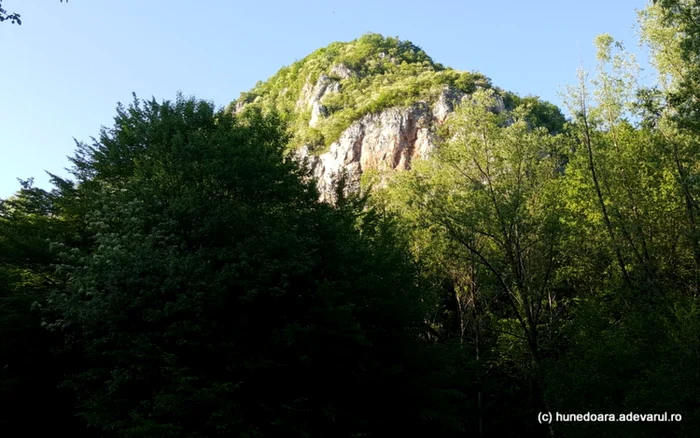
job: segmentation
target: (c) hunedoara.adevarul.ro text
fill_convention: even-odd
[[[670,414],[665,412],[662,414],[637,414],[632,412],[621,414],[613,414],[587,413],[583,414],[563,413],[540,412],[538,415],[538,420],[540,424],[545,423],[551,424],[553,422],[621,422],[678,422],[682,420],[681,414]]]

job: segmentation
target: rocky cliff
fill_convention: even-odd
[[[453,70],[433,62],[421,49],[411,43],[370,33],[350,43],[334,43],[283,69],[267,81],[259,83],[250,93],[245,93],[230,106],[232,112],[239,113],[250,105],[281,114],[288,123],[292,135],[291,152],[307,162],[317,180],[322,200],[333,201],[334,187],[341,173],[347,173],[347,190],[357,190],[363,173],[374,170],[383,182],[392,172],[410,169],[414,161],[430,156],[439,142],[437,128],[449,118],[456,105],[466,102],[477,88],[493,88],[489,80],[480,74]],[[498,104],[494,111],[503,111],[514,96],[497,88]]]
[[[306,160],[317,180],[322,200],[332,201],[335,193],[334,189],[340,175],[345,172],[347,179],[347,190],[358,191],[362,174],[369,170],[375,171],[380,177],[380,182],[385,182],[387,176],[394,171],[409,170],[415,160],[429,157],[436,147],[438,142],[437,127],[443,123],[453,111],[455,106],[467,100],[468,94],[445,87],[434,104],[424,101],[419,101],[407,106],[389,108],[378,113],[365,115],[344,131],[339,139],[331,144],[328,151],[320,154],[312,154],[308,145],[303,145],[298,151],[298,155]],[[314,110],[310,124],[324,115],[323,106],[314,101],[310,104]],[[501,106],[495,110],[505,109],[501,101]]]

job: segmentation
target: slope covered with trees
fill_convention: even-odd
[[[491,80],[479,73],[454,70],[435,62],[420,48],[408,41],[369,33],[349,43],[333,43],[280,70],[265,82],[259,82],[251,91],[243,93],[229,108],[250,106],[277,113],[287,122],[291,136],[290,147],[295,148],[306,144],[320,150],[337,140],[345,129],[364,115],[380,112],[391,107],[408,105],[418,101],[435,102],[445,87],[459,92],[472,93],[478,88],[492,88]],[[313,109],[305,105],[321,76],[337,83],[337,90],[320,95],[325,117],[319,123],[310,125]],[[496,88],[509,104],[522,98]],[[551,110],[553,106],[542,103],[541,113]],[[549,122],[557,124],[557,120],[553,116]],[[536,99],[528,98],[534,102],[540,102]]]
[[[20,398],[43,398],[42,392],[58,385],[69,390],[74,409],[60,415],[77,414],[97,436],[277,436],[387,434],[389,430],[451,429],[451,396],[436,374],[444,371],[430,347],[416,342],[421,323],[418,282],[407,254],[393,235],[391,223],[351,201],[334,208],[319,202],[313,184],[304,181],[302,168],[283,157],[286,136],[276,120],[257,115],[234,119],[204,102],[179,97],[175,102],[140,102],[119,110],[114,126],[92,145],[81,145],[74,159],[76,184],[56,179],[59,188],[51,194],[28,187],[3,204],[2,241],[14,258],[2,262],[8,287],[3,337],[17,333],[38,338],[10,344],[2,381],[15,389],[6,393],[10,407]],[[37,415],[27,400],[20,417],[3,414],[3,428],[20,431],[30,415]],[[54,337],[64,366],[58,373],[47,349]],[[396,415],[410,414],[411,421],[400,420],[383,406],[401,406]],[[29,311],[32,300],[42,314],[32,319]],[[24,361],[39,362],[28,376]],[[36,388],[34,377],[51,380]],[[55,431],[57,424],[36,424]]]
[[[89,144],[80,143],[72,160],[73,181],[53,176],[54,190],[40,190],[29,181],[0,207],[0,431],[9,437],[53,433],[90,437],[462,436],[695,437],[700,426],[700,286],[699,174],[700,6],[696,0],[659,0],[640,12],[641,31],[660,75],[654,88],[637,86],[637,66],[622,44],[605,34],[595,39],[599,62],[590,79],[584,71],[566,99],[571,117],[565,124],[557,107],[502,91],[477,73],[462,73],[439,66],[414,44],[370,34],[350,43],[336,43],[279,72],[223,111],[192,97],[162,102],[138,100],[118,108],[114,123]],[[320,202],[316,181],[289,150],[307,142],[310,134],[330,142],[358,116],[435,97],[445,85],[470,94],[439,129],[440,146],[434,155],[393,176],[386,186],[346,196],[341,177],[334,204]],[[298,98],[333,69],[342,88],[322,99],[329,113],[315,128],[309,125],[311,108],[298,108]],[[540,413],[613,414],[616,421],[538,421]],[[623,421],[619,416],[667,413],[669,421]]]

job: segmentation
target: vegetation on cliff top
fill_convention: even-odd
[[[458,71],[435,62],[421,48],[410,42],[374,33],[369,33],[351,42],[335,42],[280,70],[266,82],[259,82],[251,91],[243,93],[228,109],[233,110],[238,106],[255,106],[266,112],[277,112],[286,123],[292,137],[289,145],[292,149],[307,144],[312,151],[320,152],[339,138],[342,132],[361,117],[393,107],[409,105],[418,101],[434,103],[445,88],[471,94],[479,88],[494,88],[502,97],[508,110],[527,102],[535,107],[533,114],[539,115],[531,121],[552,131],[560,131],[566,120],[556,106],[533,97],[522,98],[512,93],[493,87],[490,79],[478,72]],[[336,84],[338,92],[325,92],[321,98],[324,114],[313,127],[309,123],[312,118],[312,106],[307,103],[321,76],[326,75],[329,85]],[[334,74],[338,70],[347,72],[343,75]]]
[[[252,103],[266,111],[277,111],[287,123],[293,136],[290,146],[295,147],[307,144],[313,147],[324,147],[338,139],[342,132],[354,122],[366,114],[375,113],[391,107],[405,105],[421,100],[432,101],[437,98],[444,85],[468,93],[475,91],[477,87],[491,88],[491,81],[481,73],[457,71],[435,62],[419,47],[410,42],[373,33],[369,33],[349,43],[335,42],[280,70],[266,82],[260,82],[249,92],[245,92],[231,105]],[[340,84],[339,93],[328,93],[321,101],[328,115],[315,127],[309,127],[312,108],[299,105],[301,96],[315,84],[323,73]],[[345,78],[328,74],[336,66],[344,66],[353,73]]]

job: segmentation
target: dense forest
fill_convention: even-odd
[[[700,0],[657,0],[638,13],[641,34],[659,78],[652,86],[639,85],[639,68],[622,43],[605,34],[596,38],[597,66],[567,90],[568,119],[554,105],[499,90],[485,76],[445,69],[412,44],[371,34],[350,44],[332,43],[241,96],[238,111],[180,95],[172,101],[140,100],[118,106],[114,123],[90,143],[77,143],[69,179],[52,175],[53,189],[45,190],[24,179],[15,195],[0,201],[0,435],[11,437],[56,434],[73,437],[354,437],[426,436],[695,437],[700,425]],[[349,194],[340,177],[334,202],[322,202],[312,173],[293,151],[304,143],[322,151],[361,115],[435,96],[446,85],[470,94],[439,129],[440,146],[433,156],[373,187],[371,181]],[[294,112],[307,75],[316,75],[341,61],[355,72],[344,93],[330,96],[326,106],[335,117],[309,128],[310,113]],[[613,414],[616,421],[548,421],[542,414]],[[668,421],[620,421],[620,414],[665,414]],[[380,51],[390,62],[366,62]]]

